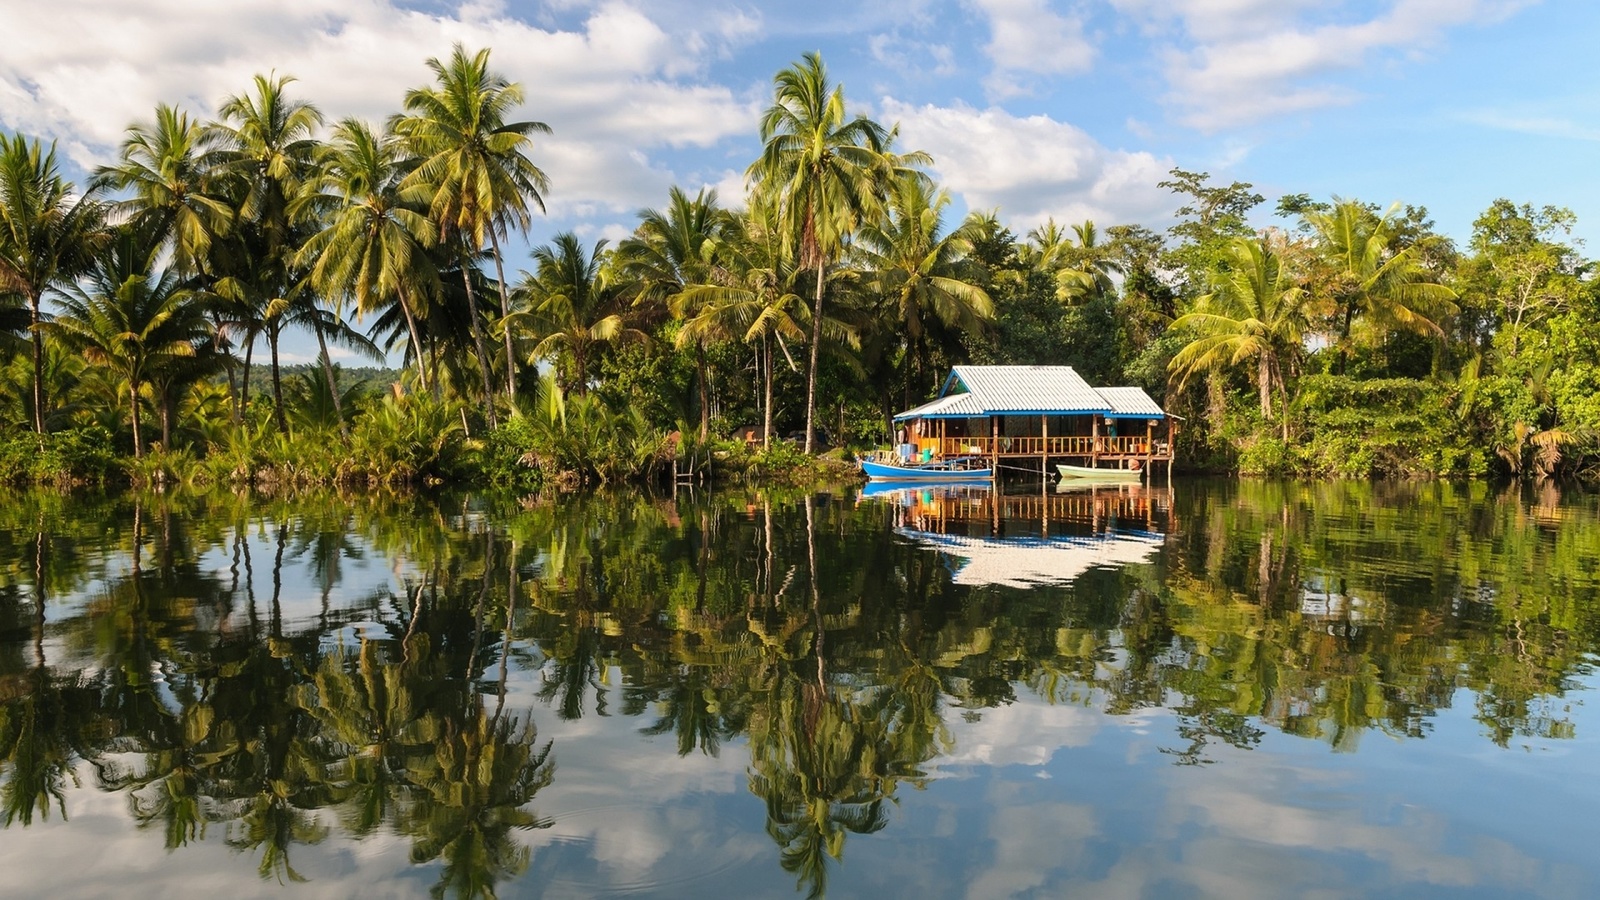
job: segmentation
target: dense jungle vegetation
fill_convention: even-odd
[[[811,463],[800,453],[883,441],[891,412],[929,397],[953,362],[1072,364],[1093,384],[1139,384],[1184,420],[1179,458],[1193,469],[1283,474],[1587,476],[1600,464],[1600,301],[1569,210],[1495,201],[1461,244],[1437,232],[1425,208],[1290,195],[1276,201],[1277,227],[1252,224],[1267,200],[1247,183],[1214,184],[1205,172],[1171,170],[1178,223],[1163,234],[1138,224],[1042,223],[1020,236],[993,210],[953,221],[926,154],[896,145],[897,128],[854,115],[814,54],[777,73],[743,198],[675,189],[616,246],[565,232],[531,251],[532,271],[507,271],[551,185],[536,159],[543,123],[513,119],[539,102],[492,70],[487,52],[456,47],[385,123],[330,121],[283,76],[259,76],[206,120],[165,104],[128,129],[117,158],[79,186],[65,180],[53,148],[18,134],[0,140],[0,481],[412,482],[436,479],[515,484],[606,482],[719,462],[739,472],[793,472]],[[403,365],[399,378],[356,385],[329,359],[330,344]],[[322,351],[317,367],[284,377],[279,343],[294,330],[313,335]],[[795,439],[750,450],[727,436],[754,423],[762,435]]]

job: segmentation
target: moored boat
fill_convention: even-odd
[[[1057,467],[1062,479],[1074,479],[1122,482],[1139,482],[1142,477],[1142,469],[1118,469],[1058,464]]]
[[[919,463],[901,464],[865,459],[859,460],[862,470],[871,480],[893,480],[939,482],[971,482],[991,479],[994,471],[978,457],[957,457]]]

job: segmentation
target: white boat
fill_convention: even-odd
[[[1120,469],[1078,466],[1058,464],[1057,468],[1062,479],[1074,479],[1122,482],[1137,482],[1142,480],[1142,469]]]

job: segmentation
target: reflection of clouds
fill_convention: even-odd
[[[1011,704],[982,710],[980,719],[976,723],[957,716],[950,716],[950,729],[954,742],[954,751],[936,761],[937,765],[1017,765],[1040,766],[1048,763],[1059,748],[1085,746],[1092,740],[1104,720],[1103,714],[1082,707],[1047,704],[1035,697],[1023,696]]]
[[[1085,863],[1085,843],[1099,832],[1093,811],[1089,806],[1055,802],[1037,802],[1021,806],[1031,788],[1023,784],[1004,782],[995,785],[988,793],[991,805],[996,811],[989,819],[988,836],[995,844],[991,867],[978,873],[967,885],[966,896],[973,899],[1022,895],[1045,885],[1054,871],[1061,867],[1078,868]]]

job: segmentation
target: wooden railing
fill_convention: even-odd
[[[1089,458],[1097,455],[1107,457],[1140,457],[1167,458],[1170,451],[1165,440],[1150,440],[1143,436],[1096,437],[1086,436],[1029,436],[1009,437],[998,437],[1000,456],[1040,456]],[[919,442],[918,449],[931,448],[938,455],[946,457],[968,455],[991,456],[994,452],[996,439],[990,436],[967,437],[925,438]]]

